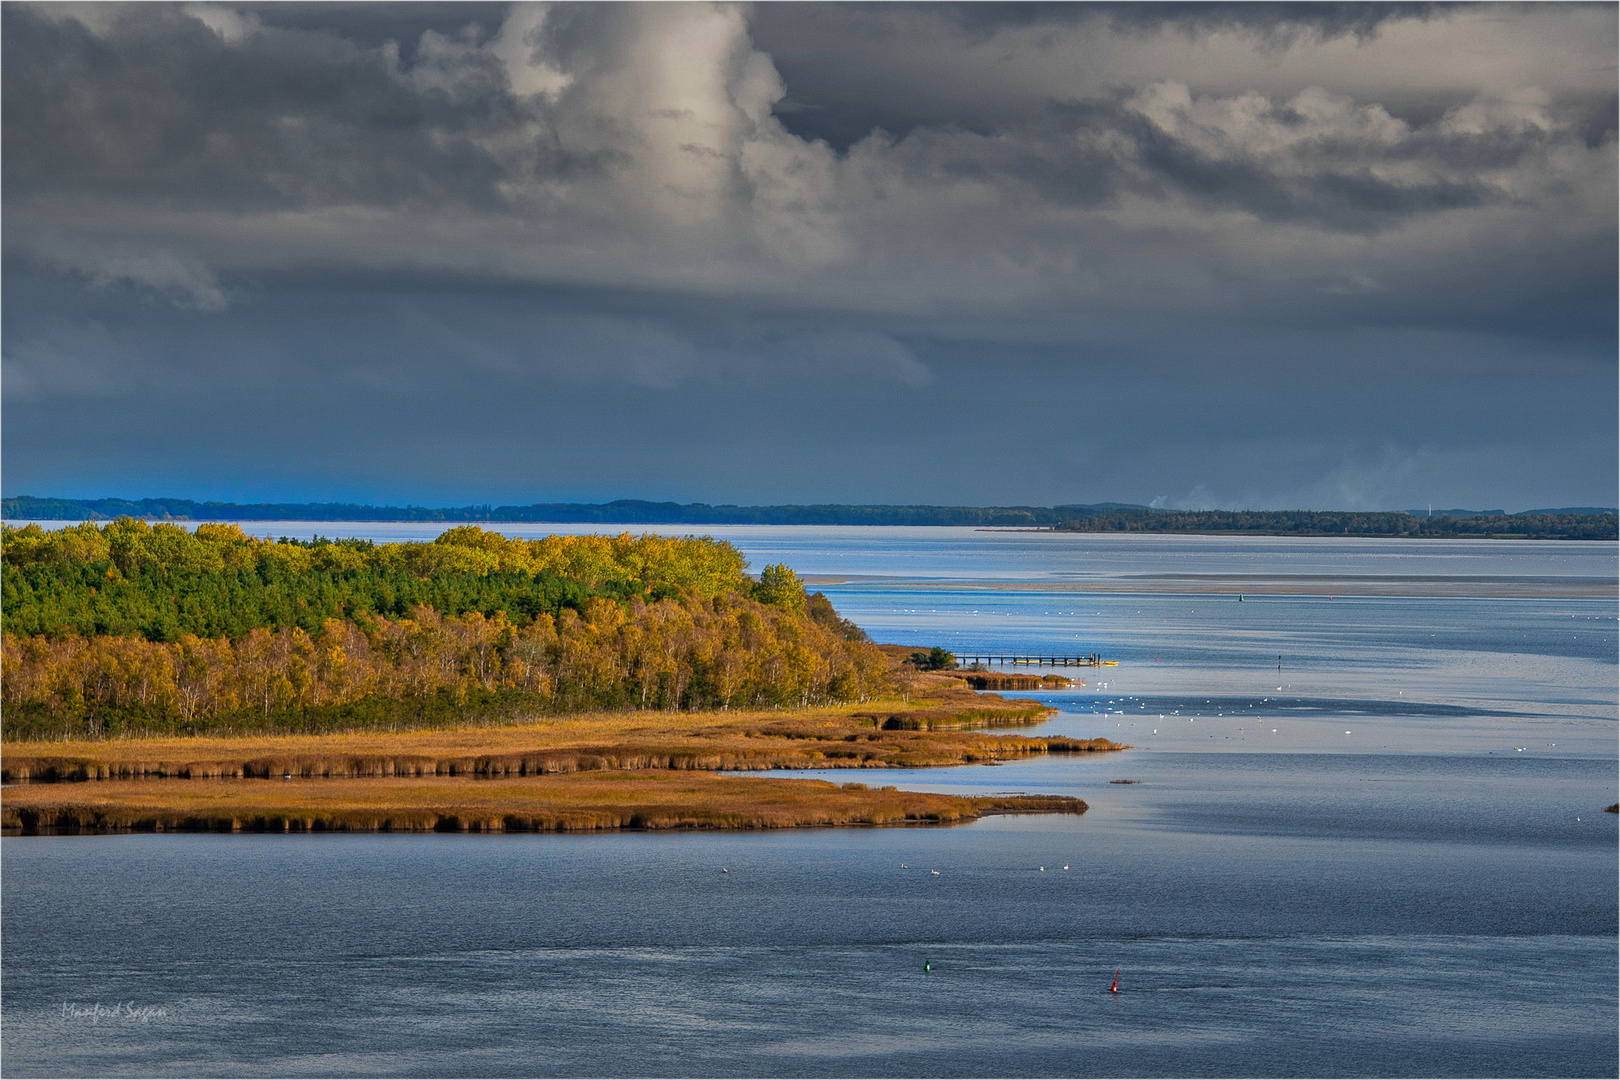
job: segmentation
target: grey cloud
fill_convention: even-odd
[[[1173,80],[1083,88],[1052,83],[1045,98],[972,117],[964,125],[947,112],[894,138],[864,137],[841,156],[784,128],[771,110],[795,100],[795,62],[760,51],[797,20],[919,29],[923,97],[972,65],[958,25],[967,14],[929,5],[871,9],[835,5],[754,12],[703,6],[568,6],[511,9],[498,27],[483,8],[458,29],[440,8],[389,25],[418,35],[408,50],[376,34],[344,37],[357,15],[344,7],[324,26],[316,9],[134,6],[109,9],[92,26],[54,9],[6,7],[5,170],[14,252],[59,235],[88,248],[100,220],[110,248],[168,251],[225,274],[304,260],[469,270],[556,282],[757,290],[832,299],[867,267],[929,279],[945,264],[972,274],[975,254],[952,249],[957,205],[968,196],[990,229],[1016,229],[1034,213],[1052,219],[1027,248],[1050,266],[1062,265],[1117,228],[1124,206],[1157,201],[1360,236],[1398,228],[1413,220],[1487,207],[1537,208],[1563,190],[1601,204],[1587,158],[1613,158],[1585,111],[1535,90],[1482,86],[1419,123],[1399,117],[1378,101],[1323,89],[1206,91]],[[1020,54],[1104,47],[1113,21],[1135,19],[1145,27],[1312,26],[1318,39],[1358,35],[1365,26],[1420,22],[1427,8],[1254,9],[1067,12],[1058,44],[997,36],[1008,75]],[[864,56],[858,43],[843,52],[825,43],[824,75]],[[859,287],[868,304],[890,292],[902,307],[908,282],[879,288],[869,279]],[[1058,18],[1033,12],[994,24],[1012,34]],[[168,217],[163,238],[118,235]],[[174,235],[190,232],[197,249],[173,250]]]
[[[462,36],[470,26],[478,36],[489,37],[496,33],[509,14],[510,3],[479,0],[444,0],[394,4],[378,3],[373,0],[322,0],[318,3],[245,3],[237,6],[267,26],[332,34],[366,48],[380,48],[394,41],[409,58],[424,35],[431,31],[447,39]]]
[[[105,398],[126,394],[136,388],[136,367],[127,345],[105,325],[96,321],[74,321],[52,317],[22,335],[9,335],[3,354],[5,397],[10,403],[63,399]]]
[[[1240,210],[1264,221],[1306,221],[1325,230],[1364,234],[1399,227],[1415,216],[1522,201],[1534,185],[1543,199],[1559,186],[1557,155],[1582,146],[1580,136],[1541,111],[1523,130],[1477,121],[1461,130],[1454,110],[1424,128],[1413,128],[1378,107],[1314,91],[1281,101],[1253,93],[1229,97],[1191,95],[1183,86],[1160,84],[1108,101],[1053,108],[1042,121],[985,135],[961,130],[920,129],[892,147],[897,167],[920,186],[934,178],[982,182],[1010,192],[1022,188],[1054,204],[1101,210],[1128,196],[1187,200],[1211,210]]]
[[[181,321],[126,289],[115,303],[68,314],[47,314],[70,284],[12,269],[6,341],[7,401],[64,401],[130,389],[129,378],[138,376],[145,393],[224,403],[267,394],[310,398],[351,394],[398,402],[467,394],[521,398],[585,392],[711,394],[812,394],[830,384],[854,395],[928,386],[936,376],[908,338],[872,320],[741,311],[722,303],[594,290],[487,289],[445,279],[428,288],[407,275],[375,280],[364,289],[336,274],[318,283],[271,277],[224,313],[190,313]]]
[[[835,381],[854,388],[893,385],[919,387],[933,382],[933,373],[912,348],[889,333],[849,326],[833,329],[809,327],[775,319],[720,317],[720,331],[688,312],[683,316],[661,316],[645,309],[624,313],[587,301],[570,310],[512,311],[509,307],[478,304],[473,312],[437,304],[432,311],[419,306],[396,309],[395,322],[401,336],[457,358],[457,373],[470,373],[517,388],[612,385],[657,390],[712,388],[721,385],[738,388],[806,387]]]
[[[435,66],[431,47],[418,58],[416,83],[399,72],[388,48],[363,49],[332,32],[259,26],[251,18],[241,35],[223,36],[186,8],[143,4],[115,8],[99,33],[60,12],[7,5],[5,12],[5,179],[9,197],[84,191],[166,200],[182,195],[192,210],[355,201],[385,205],[413,200],[490,206],[499,169],[475,143],[478,134],[513,122],[503,107],[499,73],[491,59],[472,73],[462,57],[458,76],[465,84],[483,75],[485,85],[458,96],[424,78]]]
[[[1364,40],[1372,37],[1387,23],[1400,20],[1425,20],[1445,11],[1455,11],[1463,4],[1417,3],[1322,3],[1300,2],[1257,3],[1170,3],[1154,4],[1102,4],[1104,18],[1115,28],[1157,31],[1168,26],[1189,35],[1221,30],[1244,31],[1286,41],[1305,36],[1323,40],[1349,35]]]
[[[33,251],[34,258],[54,268],[82,276],[95,288],[109,288],[126,285],[133,286],[181,307],[204,311],[219,311],[227,305],[227,297],[216,275],[196,258],[161,249],[95,248],[73,243],[57,243],[47,236]]]
[[[1409,216],[1508,200],[1510,193],[1492,189],[1482,168],[1512,168],[1545,146],[1538,132],[1528,140],[1506,140],[1498,132],[1468,133],[1412,130],[1380,108],[1310,91],[1284,103],[1252,94],[1227,99],[1194,97],[1178,86],[1148,87],[1126,105],[1139,123],[1120,125],[1136,137],[1138,160],[1169,189],[1213,208],[1235,207],[1270,220],[1308,218],[1327,228],[1361,232],[1399,225]]]
[[[771,54],[787,79],[789,94],[780,113],[790,129],[808,138],[824,138],[841,150],[877,128],[902,137],[918,127],[952,125],[979,132],[1030,117],[1054,100],[1073,100],[1073,91],[1022,85],[1021,77],[1004,67],[1016,52],[1053,50],[1064,39],[1104,41],[1113,36],[1137,43],[1169,33],[1192,41],[1216,32],[1230,32],[1252,40],[1256,48],[1270,51],[1348,36],[1366,42],[1386,23],[1429,18],[1462,5],[1327,3],[1030,3],[938,4],[761,4],[754,17],[755,39]],[[1163,77],[1144,64],[1140,76],[1147,81]],[[1104,90],[1112,80],[1106,73],[1091,89]]]
[[[933,371],[920,359],[913,348],[889,334],[868,330],[842,328],[772,334],[737,351],[737,368],[747,368],[753,381],[765,382],[781,380],[801,384],[841,383],[855,388],[885,382],[913,388],[929,385],[935,378]]]
[[[971,34],[960,23],[975,10],[971,5],[809,5],[764,5],[755,17],[755,38],[774,58],[788,85],[784,123],[805,137],[824,137],[842,150],[877,127],[901,137],[918,127],[952,125],[979,132],[1028,120],[1051,103],[1091,100],[1125,87],[1175,80],[1203,93],[1231,94],[1250,89],[1286,98],[1312,86],[1381,103],[1404,118],[1423,124],[1481,92],[1529,85],[1546,91],[1559,108],[1578,108],[1599,127],[1612,122],[1612,81],[1598,74],[1612,69],[1612,11],[1596,4],[1547,6],[1259,4],[990,5]]]

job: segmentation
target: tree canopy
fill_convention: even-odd
[[[862,699],[888,686],[887,661],[821,594],[808,595],[791,568],[771,565],[753,582],[737,549],[709,538],[578,536],[517,540],[470,525],[449,530],[432,543],[377,544],[360,540],[267,541],[247,536],[235,525],[203,524],[195,529],[124,519],[47,532],[36,526],[3,529],[4,724],[7,737],[67,737],[139,731],[301,730],[430,723],[577,709],[777,707]]]

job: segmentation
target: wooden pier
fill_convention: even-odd
[[[959,652],[954,655],[958,666],[965,667],[976,665],[990,666],[995,665],[1008,666],[1019,665],[1061,667],[1097,667],[1105,664],[1098,654],[1077,656],[1013,654],[963,653]]]

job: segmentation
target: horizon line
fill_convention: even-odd
[[[717,503],[625,498],[595,502],[553,501],[497,504],[481,502],[444,506],[328,501],[270,501],[242,502],[162,496],[131,499],[113,496],[88,498],[20,495],[0,497],[7,520],[93,520],[123,516],[157,520],[210,520],[407,521],[420,520],[473,523],[546,523],[540,514],[590,515],[583,519],[555,518],[551,523],[648,524],[724,524],[729,522],[651,521],[648,516],[720,514],[727,515],[931,515],[1012,517],[1006,521],[963,521],[959,524],[1056,524],[1065,511],[1080,511],[1084,517],[1105,513],[1215,513],[1404,514],[1422,518],[1438,516],[1515,516],[1537,514],[1596,516],[1618,512],[1612,507],[1585,506],[1539,507],[1521,510],[1446,508],[1367,509],[1284,507],[1275,508],[1183,507],[1109,501],[1081,503],[975,505],[932,503]],[[601,515],[602,511],[634,509],[640,511],[621,522]],[[525,512],[524,517],[504,517],[499,515]],[[342,512],[364,514],[360,517],[342,517]],[[756,521],[735,524],[773,524]],[[333,513],[314,517],[319,510]]]

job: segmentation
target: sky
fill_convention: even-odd
[[[1617,5],[1197,4],[5,4],[3,27],[3,430],[4,494],[453,505],[637,498],[723,503],[1071,504],[1113,500],[1181,508],[1407,509],[1614,506],[1617,482]]]

